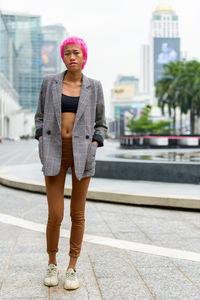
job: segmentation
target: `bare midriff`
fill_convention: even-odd
[[[71,138],[72,136],[72,132],[75,119],[76,115],[76,113],[72,112],[63,112],[62,115],[62,125],[61,134],[63,138]],[[81,84],[78,86],[70,86],[65,84],[63,80],[63,84],[62,93],[67,95],[69,96],[76,97],[80,95]]]

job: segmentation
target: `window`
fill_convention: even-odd
[[[177,19],[178,21],[178,16],[172,16],[172,20],[176,21]]]
[[[153,18],[153,20],[161,20],[161,17],[157,15],[154,15]]]

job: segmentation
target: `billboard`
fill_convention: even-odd
[[[131,99],[134,95],[135,93],[135,89],[134,85],[119,85],[114,87],[114,91],[113,92],[114,98],[119,99]]]
[[[164,70],[163,67],[164,64],[168,64],[171,61],[175,62],[180,59],[180,38],[176,37],[178,38],[155,38],[153,39],[154,47],[154,84],[160,79],[162,78],[162,74]]]
[[[114,118],[117,120],[121,119],[125,120],[126,118],[131,119],[129,118],[138,119],[140,118],[142,113],[142,109],[144,105],[143,103],[138,103],[134,105],[126,105],[120,106],[116,105],[114,108]]]
[[[43,77],[50,74],[56,74],[57,72],[57,42],[55,41],[44,41],[42,45],[41,53],[42,63],[42,77]]]

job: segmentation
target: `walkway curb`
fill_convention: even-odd
[[[100,201],[125,204],[142,205],[152,206],[165,207],[183,208],[190,209],[200,209],[200,198],[194,197],[173,196],[173,195],[168,196],[162,195],[153,195],[133,193],[132,194],[128,193],[124,193],[105,191],[89,188],[87,195],[88,200]],[[24,191],[36,192],[39,193],[46,194],[46,190],[45,185],[41,184],[37,182],[21,181],[6,175],[0,175],[0,184],[17,189],[20,189]],[[65,188],[64,193],[65,196],[71,196],[71,188]]]

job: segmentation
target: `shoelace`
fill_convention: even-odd
[[[76,275],[75,271],[74,273],[70,272],[65,271],[67,272],[65,274],[67,279],[74,280],[76,276]]]
[[[48,269],[47,267],[47,276],[55,276],[57,273],[57,268],[53,267],[49,267]]]

